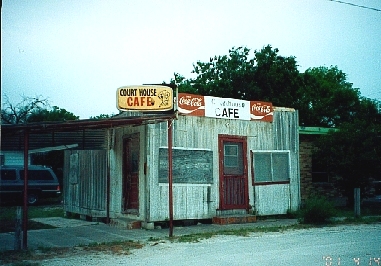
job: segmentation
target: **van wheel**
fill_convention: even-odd
[[[29,205],[35,205],[37,203],[38,199],[38,195],[35,193],[32,193],[28,194],[28,196],[27,201]]]

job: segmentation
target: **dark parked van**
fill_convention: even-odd
[[[37,203],[39,199],[56,197],[61,194],[60,186],[56,175],[51,169],[43,166],[29,165],[28,168],[28,197],[27,199],[28,203],[32,205]],[[0,195],[3,200],[18,199],[23,200],[24,182],[24,165],[2,165],[0,168]]]

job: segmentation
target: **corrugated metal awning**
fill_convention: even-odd
[[[137,126],[145,124],[160,123],[176,118],[176,113],[158,114],[145,114],[137,113],[133,115],[127,114],[119,115],[109,119],[95,120],[90,119],[86,120],[78,120],[62,122],[45,122],[17,125],[1,125],[1,150],[8,151],[23,150],[24,146],[24,131],[29,131],[29,150],[57,149],[53,147],[62,147],[70,145],[77,145],[77,149],[88,150],[106,149],[107,144],[107,129],[125,126]]]
[[[31,133],[36,133],[58,131],[76,131],[86,129],[100,129],[124,126],[127,125],[139,125],[153,123],[163,122],[176,117],[176,113],[170,113],[166,114],[154,115],[130,116],[126,117],[120,116],[116,116],[113,118],[96,120],[92,119],[81,120],[77,120],[61,122],[43,122],[24,124],[18,124],[14,125],[6,124],[1,126],[1,130],[2,134],[11,134],[18,131],[28,130],[30,134]]]

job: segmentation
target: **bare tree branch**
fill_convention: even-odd
[[[41,96],[42,95],[33,97],[22,96],[23,98],[21,102],[14,105],[10,101],[8,96],[4,95],[5,101],[1,110],[1,122],[4,124],[23,124],[27,123],[27,120],[30,115],[35,112],[42,109],[46,109],[49,105],[48,99]]]

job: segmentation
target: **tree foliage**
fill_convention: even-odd
[[[27,120],[28,122],[29,123],[34,122],[55,121],[63,121],[78,120],[80,116],[75,116],[73,113],[69,112],[65,109],[57,107],[58,106],[53,106],[51,110],[45,109],[40,109],[35,111],[31,113]]]
[[[42,98],[42,96],[37,96],[35,97],[23,97],[23,100],[17,104],[13,104],[9,101],[7,97],[5,102],[1,111],[1,122],[4,124],[23,124],[35,122],[52,121],[59,121],[78,120],[79,117],[68,111],[64,109],[54,106],[50,110],[48,101],[46,98]]]
[[[112,117],[112,115],[106,114],[99,114],[101,115],[94,116],[90,116],[90,119],[96,120],[107,119]]]
[[[253,71],[253,59],[248,58],[250,49],[239,47],[230,49],[228,55],[210,57],[209,62],[203,62],[199,61],[193,65],[193,72],[198,76],[194,79],[186,80],[179,74],[175,74],[177,81],[181,78],[181,82],[179,86],[179,91],[196,92],[202,95],[212,95],[220,97],[243,99],[247,97],[246,92],[250,90]]]
[[[353,121],[355,115],[359,112],[360,104],[360,97],[359,90],[353,87],[346,79],[346,74],[335,66],[327,67],[316,67],[307,69],[304,74],[299,72],[295,56],[281,56],[278,49],[268,45],[260,50],[255,50],[251,57],[250,49],[244,47],[232,48],[227,55],[211,57],[207,63],[199,61],[193,65],[192,73],[197,77],[188,79],[176,72],[173,82],[178,83],[179,92],[185,92],[204,95],[210,95],[219,97],[252,100],[270,101],[276,106],[290,107],[299,110],[300,124],[306,126],[338,127],[341,123]]]
[[[42,96],[29,97],[23,96],[22,102],[15,104],[11,103],[5,94],[5,102],[3,105],[3,109],[1,109],[1,124],[24,124],[28,122],[28,119],[31,114],[37,112],[46,108],[50,104],[46,98],[42,98]]]
[[[299,110],[299,112],[302,125],[311,126],[338,127],[341,123],[353,122],[361,107],[359,89],[353,88],[351,83],[347,82],[345,73],[344,73],[336,67],[316,67],[307,69],[305,73],[301,74],[303,81],[303,86],[300,86],[299,91],[299,96],[294,107]]]
[[[210,57],[209,62],[203,62],[199,61],[193,65],[192,73],[196,74],[196,78],[192,79],[187,79],[176,72],[174,81],[179,85],[179,92],[197,93],[197,94],[248,100],[257,100],[270,101],[279,106],[290,106],[290,104],[296,97],[298,85],[301,81],[297,67],[295,57],[285,57],[278,55],[279,49],[274,49],[269,45],[258,51],[254,51],[253,57],[250,56],[250,49],[245,47],[231,48],[228,55]]]
[[[263,100],[272,102],[275,106],[295,107],[295,102],[298,97],[298,92],[301,85],[301,81],[295,56],[286,57],[278,55],[279,51],[277,48],[273,49],[268,45],[261,50],[254,52],[256,64],[253,78],[254,78],[253,82],[255,85],[254,93],[249,95],[249,100]]]
[[[321,163],[327,166],[327,170],[332,174],[341,177],[338,184],[344,191],[350,200],[353,198],[353,188],[358,187],[363,188],[368,184],[369,180],[380,178],[381,168],[381,114],[376,114],[365,119],[360,118],[350,123],[343,123],[338,131],[327,134],[329,135],[321,136],[316,143],[318,148],[314,155],[319,159]],[[365,100],[364,105],[370,104],[370,100]]]

